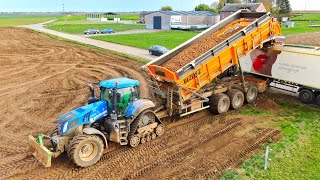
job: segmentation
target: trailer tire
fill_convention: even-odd
[[[256,101],[258,95],[258,91],[257,87],[253,85],[249,85],[247,88],[247,92],[245,94],[245,102],[247,103],[251,103],[255,102],[255,99]]]
[[[244,102],[244,94],[241,90],[237,89],[233,89],[227,92],[228,97],[229,95],[230,101],[230,109],[236,110],[241,108]]]
[[[320,106],[320,93],[317,97],[316,102],[316,104]]]
[[[210,106],[209,110],[214,114],[220,114],[224,113],[228,111],[230,106],[230,101],[229,97],[225,94],[221,93],[220,93],[213,95],[210,99]]]
[[[300,101],[302,101],[304,103],[308,104],[313,103],[315,99],[315,95],[311,90],[307,89],[302,89],[299,93],[299,97]]]
[[[104,144],[101,138],[95,135],[78,135],[80,136],[75,136],[71,141],[69,145],[68,151],[68,156],[71,161],[78,166],[83,167],[91,166],[99,161],[103,153],[104,149]]]

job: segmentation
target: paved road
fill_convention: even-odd
[[[115,35],[128,34],[133,34],[148,33],[152,33],[164,31],[165,30],[155,30],[139,29],[134,29],[136,30],[131,30],[119,32],[117,32],[109,34],[99,34],[81,35],[79,35],[85,37],[100,36],[110,35],[109,36]]]
[[[59,32],[52,30],[44,28],[43,25],[47,23],[50,23],[51,21],[47,22],[46,22],[38,24],[27,25],[21,26],[24,27],[29,28],[35,30],[50,34],[75,41],[82,43],[87,44],[106,49],[126,54],[136,57],[141,58],[148,60],[152,60],[156,58],[156,57],[149,54],[147,50],[137,48],[128,46],[121,45],[113,43],[106,42],[92,39],[86,37]]]

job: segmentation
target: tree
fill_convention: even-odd
[[[218,8],[218,2],[217,1],[213,2],[210,6],[211,8],[216,9]]]
[[[199,4],[199,5],[195,7],[195,11],[209,11],[216,12],[216,9],[212,8],[205,4]]]
[[[171,6],[163,6],[163,8],[162,6],[160,10],[163,11],[172,11],[173,10]]]
[[[290,14],[291,12],[291,6],[289,0],[281,0],[279,6],[280,10],[279,11],[280,14]]]

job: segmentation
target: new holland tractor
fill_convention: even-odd
[[[95,96],[94,89],[92,84],[88,84],[91,92],[91,96],[88,100],[87,105],[78,108],[66,113],[59,118],[56,129],[49,137],[40,133],[36,139],[29,134],[29,141],[34,151],[35,156],[45,167],[51,167],[51,157],[57,158],[62,153],[67,152],[69,159],[79,166],[84,167],[95,164],[101,157],[105,148],[108,148],[108,141],[116,142],[122,145],[128,145],[133,147],[151,140],[164,133],[164,127],[161,121],[157,118],[152,109],[155,106],[153,102],[147,99],[140,99],[138,87],[139,81],[126,78],[118,78],[116,79],[104,80],[99,83],[100,94],[99,98]],[[44,139],[48,139],[49,143],[45,144]]]

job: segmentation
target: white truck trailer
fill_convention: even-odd
[[[299,99],[305,103],[315,103],[320,105],[320,80],[319,76],[320,66],[320,47],[296,45],[288,45],[281,46],[275,46],[268,48],[256,49],[246,56],[245,56],[239,61],[244,72],[258,76],[269,80],[269,86],[296,93],[299,93]]]

